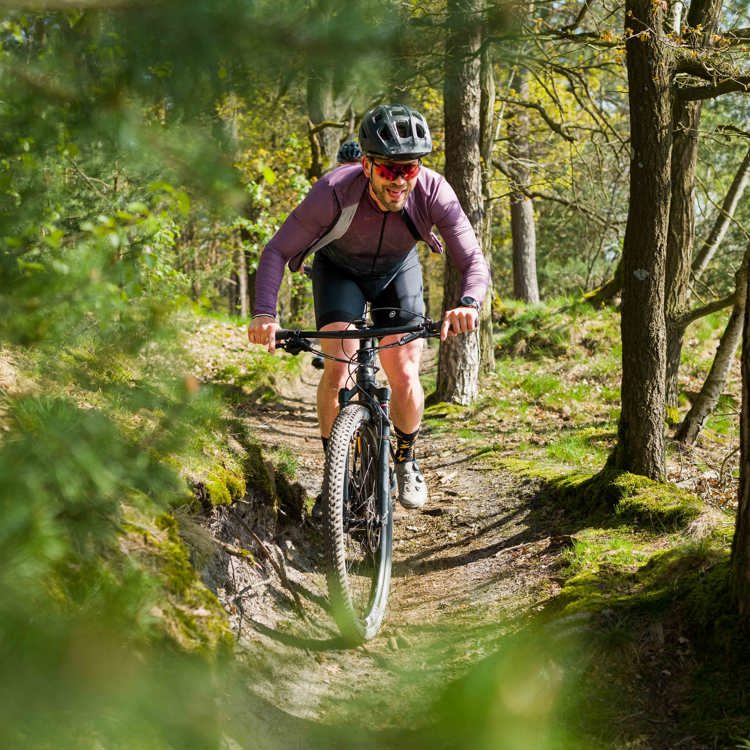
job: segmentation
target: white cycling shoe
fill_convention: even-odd
[[[398,486],[400,504],[405,508],[410,509],[417,509],[423,506],[427,502],[428,496],[427,485],[416,461],[413,459],[395,464],[395,473]]]

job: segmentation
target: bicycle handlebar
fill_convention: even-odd
[[[442,321],[433,321],[428,318],[418,323],[400,326],[385,327],[361,325],[352,329],[323,331],[317,330],[306,330],[278,329],[275,336],[277,344],[281,348],[294,355],[298,354],[303,351],[316,352],[312,345],[310,339],[352,339],[363,340],[373,338],[382,338],[386,336],[403,334],[403,338],[387,347],[402,346],[416,339],[439,335],[442,325]]]
[[[438,335],[441,329],[442,321],[434,321],[427,319],[419,323],[390,327],[366,326],[342,330],[330,330],[324,331],[318,330],[280,329],[276,330],[276,341],[280,343],[290,339],[355,339],[380,338],[391,335],[407,334],[407,340]],[[418,334],[409,338],[408,334]]]

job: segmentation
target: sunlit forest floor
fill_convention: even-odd
[[[749,732],[744,691],[732,691],[730,682],[746,684],[745,635],[736,628],[729,601],[727,569],[737,468],[737,401],[726,396],[696,448],[669,445],[669,486],[659,486],[629,476],[599,475],[615,437],[619,386],[616,314],[573,308],[532,311],[507,310],[498,335],[496,373],[483,379],[479,402],[467,409],[437,403],[427,408],[419,455],[430,486],[431,502],[420,512],[397,511],[393,592],[387,622],[378,638],[359,649],[344,649],[327,614],[319,531],[305,511],[274,530],[261,565],[248,566],[231,555],[213,581],[229,613],[256,707],[234,729],[255,725],[257,747],[692,748],[735,747]],[[242,327],[216,321],[203,323],[194,339],[202,364],[197,376],[224,389],[234,414],[261,444],[268,461],[290,479],[308,506],[320,487],[322,456],[314,412],[315,372],[307,361],[287,363],[283,375],[264,353],[248,353]],[[698,390],[714,346],[709,322],[690,339],[682,373],[684,394]],[[241,526],[224,512],[219,533],[243,535]],[[428,393],[434,372],[430,353],[425,358],[425,382]],[[726,392],[739,393],[734,381]]]

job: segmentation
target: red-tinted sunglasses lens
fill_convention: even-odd
[[[409,180],[413,178],[418,174],[420,167],[420,163],[410,164],[390,164],[373,162],[373,166],[377,174],[384,179],[389,180],[394,180],[402,176],[405,180]]]

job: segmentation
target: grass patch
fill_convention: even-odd
[[[584,428],[579,430],[572,430],[564,433],[555,441],[549,444],[544,451],[549,460],[582,469],[593,466],[603,465],[611,449],[615,435],[610,429],[590,428]]]

